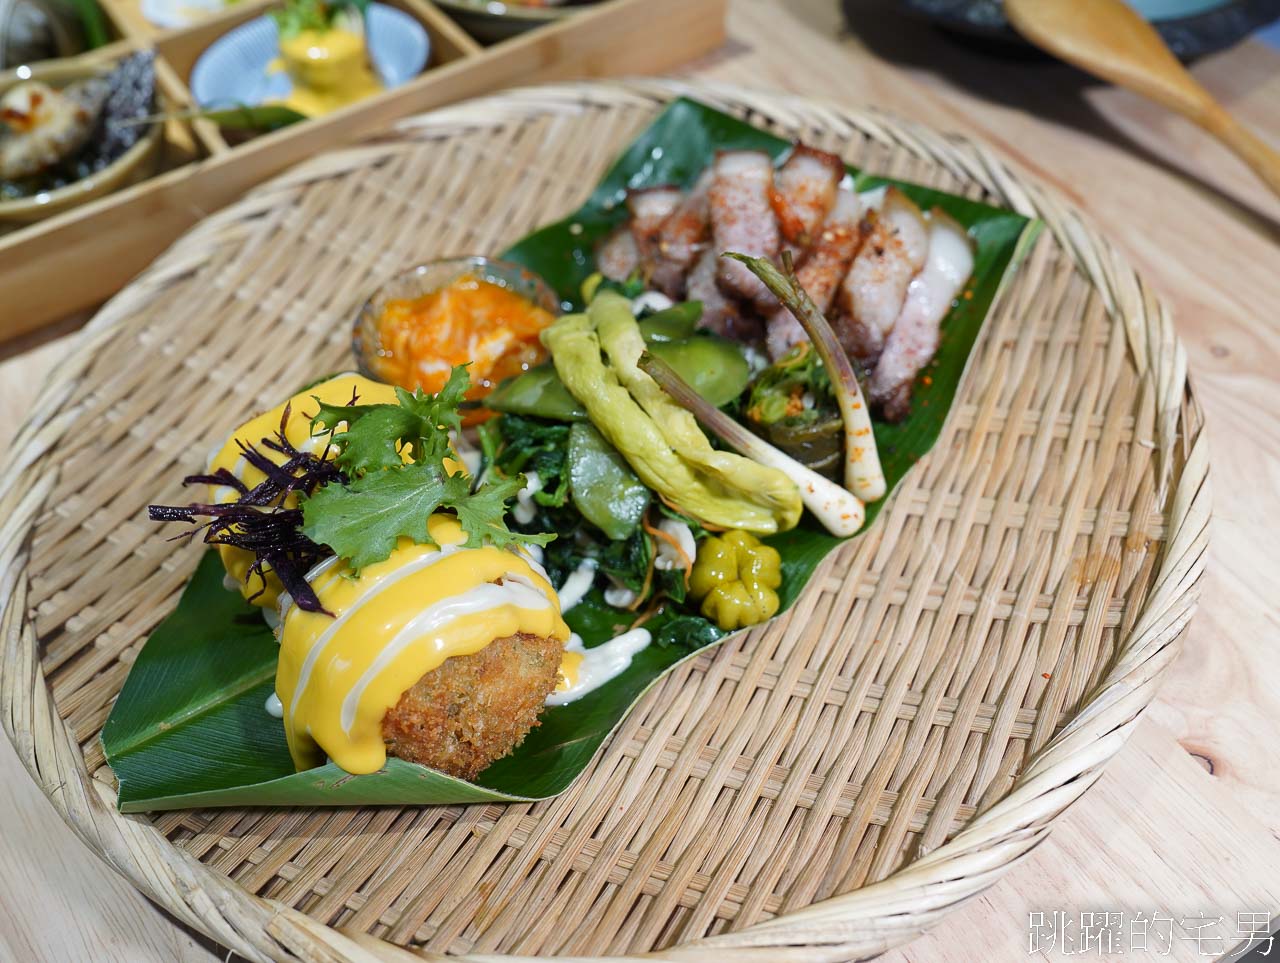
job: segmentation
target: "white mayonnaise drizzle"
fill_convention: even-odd
[[[566,651],[579,653],[583,657],[578,669],[576,684],[572,688],[554,691],[545,701],[548,706],[564,705],[577,700],[615,678],[629,667],[634,656],[649,645],[652,637],[648,629],[636,628],[622,634],[603,644],[590,649],[585,648],[581,638],[576,634],[571,635]]]
[[[265,702],[265,710],[267,714],[275,718],[279,719],[283,718],[283,705],[278,695],[273,691],[267,698]]]
[[[340,721],[345,733],[349,736],[364,691],[374,679],[408,647],[415,644],[436,645],[433,634],[449,623],[463,616],[482,613],[506,604],[533,610],[547,608],[552,604],[545,594],[518,576],[504,576],[503,583],[486,583],[427,607],[404,626],[382,649],[343,700]],[[300,681],[299,690],[304,687]]]
[[[616,608],[627,608],[636,602],[638,596],[635,591],[617,582],[613,582],[603,593],[606,603]]]
[[[512,509],[512,516],[521,524],[529,524],[535,519],[537,508],[532,496],[541,490],[541,479],[536,471],[531,471],[526,474],[526,485],[517,495],[517,500]]]
[[[680,550],[665,540],[657,540],[657,552],[654,564],[656,569],[665,570],[684,569],[686,562],[692,562],[696,554],[696,542],[688,523],[672,518],[663,518],[658,524],[657,529],[674,538]]]
[[[333,637],[361,607],[361,603],[401,580],[446,558],[463,547],[462,543],[442,546],[438,551],[426,553],[399,568],[384,575],[372,585],[345,611],[334,619],[313,643],[301,667],[289,711],[291,717],[295,715],[299,701],[309,682],[310,676],[321,654]],[[327,559],[307,574],[307,581],[311,582],[321,568],[332,561]],[[281,612],[282,632],[286,608],[282,603]]]
[[[574,572],[569,575],[564,584],[558,591],[562,614],[570,610],[582,600],[593,585],[597,566],[596,559],[585,559]]]
[[[550,583],[550,578],[542,565],[544,554],[541,546],[531,543],[517,546],[514,553],[523,559],[536,573]]]

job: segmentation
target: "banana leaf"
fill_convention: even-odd
[[[281,723],[263,710],[274,685],[277,645],[258,612],[222,586],[223,573],[215,553],[205,555],[173,613],[156,629],[139,654],[101,735],[107,757],[119,782],[119,807],[126,812],[212,806],[421,804],[518,801],[545,798],[563,791],[588,763],[638,698],[671,668],[724,637],[701,620],[686,620],[696,633],[680,637],[681,621],[669,625],[676,641],[646,647],[622,675],[573,704],[549,709],[517,750],[468,782],[392,758],[378,773],[353,777],[331,764],[300,773],[293,772]],[[675,102],[628,148],[579,211],[524,238],[502,256],[535,270],[559,293],[567,308],[575,307],[581,282],[594,269],[594,245],[627,216],[623,203],[627,188],[667,184],[690,185],[718,149],[753,148],[781,157],[790,143],[699,103],[684,98]],[[922,207],[939,206],[968,228],[977,245],[975,273],[967,291],[944,323],[941,345],[927,379],[916,386],[911,416],[898,425],[874,425],[890,492],[938,437],[984,320],[1002,282],[1035,237],[1040,225],[1012,212],[918,186],[895,182]],[[782,607],[792,605],[823,558],[841,542],[806,518],[800,527],[770,539],[783,558]],[[627,615],[610,608],[596,589],[566,616],[587,646],[603,643],[628,621]],[[859,191],[888,181],[850,169]],[[867,506],[870,526],[882,502]]]
[[[71,0],[70,5],[80,22],[84,32],[87,49],[96,49],[109,43],[111,39],[106,17],[101,7],[96,0]]]
[[[273,131],[306,120],[307,116],[291,108],[279,104],[249,105],[241,104],[223,108],[192,111],[187,117],[207,119],[224,128],[237,130],[256,131]]]
[[[116,122],[117,126],[126,127],[151,124],[171,120],[187,120],[206,119],[225,129],[243,131],[269,132],[307,120],[307,116],[291,108],[278,104],[251,105],[238,104],[231,106],[211,109],[197,108],[179,111],[155,113]]]

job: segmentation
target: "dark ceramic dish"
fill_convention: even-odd
[[[1280,18],[1280,0],[1128,0],[1134,7],[1151,21],[1177,56],[1184,60],[1191,60],[1233,45],[1258,28]],[[1004,18],[1001,0],[899,0],[900,5],[911,13],[925,17],[949,29],[990,40],[1027,46]]]

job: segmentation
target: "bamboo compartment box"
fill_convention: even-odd
[[[336,113],[236,143],[209,120],[171,121],[166,125],[161,174],[25,228],[0,223],[0,340],[9,339],[98,304],[116,292],[186,229],[270,176],[321,151],[382,129],[399,118],[502,87],[544,81],[663,72],[719,46],[725,39],[725,0],[604,0],[562,21],[486,47],[481,46],[431,0],[386,0],[421,22],[431,41],[430,61],[421,76]],[[91,63],[113,60],[137,48],[157,51],[157,86],[171,114],[194,107],[187,85],[195,60],[218,36],[276,6],[275,0],[242,0],[188,28],[159,32],[142,17],[136,0],[100,0],[120,39],[83,57]],[[0,72],[0,82],[16,74]]]

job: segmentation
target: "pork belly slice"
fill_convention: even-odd
[[[709,207],[713,246],[716,253],[737,252],[759,257],[774,258],[780,252],[781,236],[771,203],[774,171],[771,158],[764,152],[747,150],[719,151],[714,162],[714,178],[709,191]],[[743,263],[721,258],[717,266],[717,280],[724,293],[746,302],[766,301],[773,296]]]
[[[656,262],[651,280],[656,288],[674,299],[683,298],[687,285],[686,276],[707,246],[709,227],[709,190],[714,177],[714,168],[709,166],[702,173],[693,187],[662,225],[657,238]]]
[[[827,313],[863,239],[862,203],[857,194],[841,188],[821,230],[815,237],[807,259],[797,270],[797,281],[823,313]],[[783,356],[796,344],[806,339],[807,335],[793,315],[785,307],[779,306],[770,317],[767,326],[767,343],[770,356],[775,360]]]
[[[944,212],[935,207],[928,216],[928,255],[924,267],[909,285],[901,311],[887,337],[869,384],[871,403],[879,406],[885,419],[892,422],[901,421],[909,414],[913,387],[918,374],[933,357],[939,345],[941,323],[972,274],[974,263],[974,244],[965,229]]]
[[[840,183],[845,173],[844,165],[838,156],[798,143],[786,161],[776,173],[771,201],[783,238],[797,260],[816,242],[819,231],[835,204]]]
[[[919,208],[897,188],[886,189],[881,207],[869,218],[870,230],[841,286],[837,299],[839,310],[835,330],[848,355],[869,368],[874,365],[901,311],[910,282],[924,267],[929,244],[929,230]]]
[[[723,262],[714,249],[708,248],[700,256],[688,278],[687,299],[701,301],[703,308],[699,327],[743,343],[751,344],[757,342],[763,334],[759,319],[723,293],[717,281],[719,262]]]
[[[648,188],[628,190],[626,203],[631,216],[631,231],[635,239],[643,271],[647,275],[651,274],[657,259],[660,233],[664,224],[679,206],[683,198],[683,193],[679,188],[671,186],[657,186]]]
[[[596,253],[597,267],[606,278],[621,282],[626,281],[640,265],[640,258],[638,246],[629,225],[625,224],[614,229],[601,243]]]

